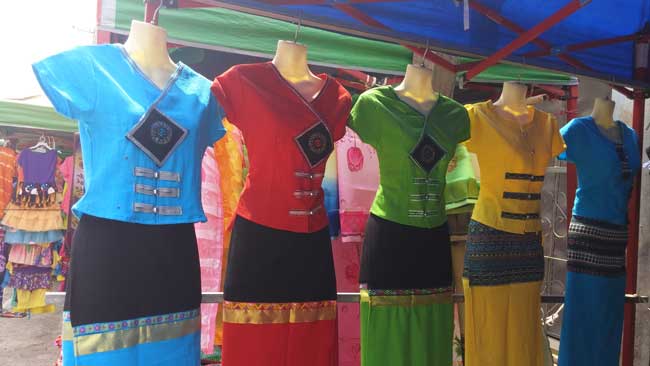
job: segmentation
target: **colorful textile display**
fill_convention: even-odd
[[[635,131],[619,120],[613,125],[614,139],[609,138],[591,116],[572,120],[560,130],[568,147],[562,157],[576,164],[578,183],[568,237],[568,255],[565,305],[563,316],[558,366],[618,365],[623,324],[625,285],[626,280],[625,259],[627,241],[628,205],[634,179],[641,166],[641,160],[638,154],[638,143]]]
[[[448,366],[452,363],[453,308],[451,247],[444,196],[448,166],[457,149],[457,144],[469,138],[469,121],[465,107],[441,94],[428,114],[424,115],[400,99],[391,85],[365,91],[357,100],[351,113],[349,125],[363,141],[376,149],[381,174],[379,186],[366,227],[359,281],[367,287],[361,291],[361,365]],[[353,171],[359,165],[352,163]]]
[[[469,228],[464,267],[463,287],[465,299],[465,366],[543,366],[542,336],[540,313],[540,295],[544,266],[539,209],[544,175],[549,161],[563,151],[564,145],[555,116],[529,107],[530,122],[522,125],[514,120],[500,118],[491,101],[467,106],[471,122],[471,138],[466,144],[469,151],[477,155],[481,173],[481,188]]]
[[[201,291],[206,292],[214,292],[219,291],[221,282],[221,261],[223,249],[223,223],[220,186],[220,172],[215,160],[214,149],[211,147],[206,150],[202,163],[202,180],[201,189],[202,205],[208,221],[204,223],[195,223],[195,229],[200,260],[201,278]],[[201,351],[205,354],[213,353],[218,304],[201,304]]]
[[[206,149],[226,133],[221,124],[223,111],[209,90],[210,82],[189,67],[179,62],[163,88],[157,87],[121,44],[80,47],[51,56],[34,64],[33,69],[42,88],[58,112],[79,122],[86,185],[85,194],[71,209],[80,219],[72,246],[72,260],[67,282],[63,339],[64,365],[122,365],[197,366],[200,356],[200,304],[201,298],[200,265],[193,223],[207,220],[200,203],[201,160]]]
[[[339,198],[341,235],[344,242],[353,242],[362,241],[369,210],[372,205],[379,183],[379,164],[376,153],[373,147],[363,142],[352,129],[346,127],[346,135],[336,144],[337,160],[337,170]]]
[[[271,62],[236,66],[215,79],[212,89],[222,104],[229,120],[242,131],[251,166],[238,206],[232,234],[224,293],[223,364],[233,366],[281,365],[286,366],[334,366],[337,361],[336,306],[336,287],[327,215],[324,208],[322,183],[326,161],[334,147],[334,142],[343,136],[351,103],[349,94],[338,82],[324,74],[319,76],[325,83],[314,101],[307,101],[282,76]],[[283,154],[271,154],[280,147]]]
[[[223,247],[221,261],[220,287],[218,291],[223,291],[224,278],[227,267],[227,261],[232,231],[233,221],[236,215],[236,211],[238,200],[244,185],[245,173],[245,160],[242,135],[240,131],[224,118],[223,123],[227,131],[225,136],[214,144],[214,153],[219,171],[219,182],[221,195],[223,223],[222,239]],[[216,320],[214,343],[221,346],[223,342],[223,307],[219,307]]]
[[[7,204],[11,201],[13,190],[14,179],[16,176],[16,153],[13,149],[5,147],[0,147],[0,210],[3,210]]]

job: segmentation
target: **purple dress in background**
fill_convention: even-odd
[[[25,184],[49,184],[54,185],[55,179],[55,174],[57,159],[57,154],[55,150],[51,150],[44,152],[36,152],[30,149],[23,149],[19,155],[18,160],[18,164],[22,167]]]

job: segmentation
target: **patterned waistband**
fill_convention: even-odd
[[[326,301],[283,303],[249,303],[225,301],[223,304],[224,312],[223,318],[225,323],[244,324],[275,324],[302,323],[313,322],[336,319],[337,305],[336,300],[324,300]]]
[[[568,242],[568,260],[567,267],[569,271],[601,276],[620,276],[625,274],[625,253],[628,236],[627,227],[574,216],[569,227]]]
[[[368,303],[373,306],[413,306],[422,305],[445,304],[449,304],[453,303],[452,298],[452,287],[443,287],[441,288],[415,289],[362,289],[360,292],[360,301],[363,303]]]
[[[544,274],[544,265],[543,248],[541,244],[541,235],[537,233],[519,234],[501,231],[472,220],[469,225],[469,229],[466,254],[465,255],[463,276],[469,280],[470,285],[485,286],[503,285],[512,283],[533,282],[542,281]]]

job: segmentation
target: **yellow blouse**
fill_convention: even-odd
[[[560,133],[556,118],[552,115],[529,107],[529,112],[534,115],[529,123],[520,126],[517,121],[503,119],[497,114],[491,101],[466,106],[471,122],[471,138],[466,143],[467,149],[477,155],[481,173],[481,187],[478,200],[473,211],[472,219],[498,230],[519,234],[541,231],[540,210],[541,193],[545,172],[550,160],[564,151],[565,145]]]

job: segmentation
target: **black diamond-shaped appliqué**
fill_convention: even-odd
[[[315,166],[326,160],[333,150],[333,143],[331,135],[329,131],[323,122],[318,122],[295,138],[297,144],[303,155],[311,167]]]
[[[420,168],[429,173],[444,156],[446,152],[432,137],[425,133],[410,153],[412,159]]]
[[[131,129],[126,137],[147,154],[158,166],[162,166],[187,135],[187,130],[160,112],[155,108],[151,108],[142,118],[138,124]]]

